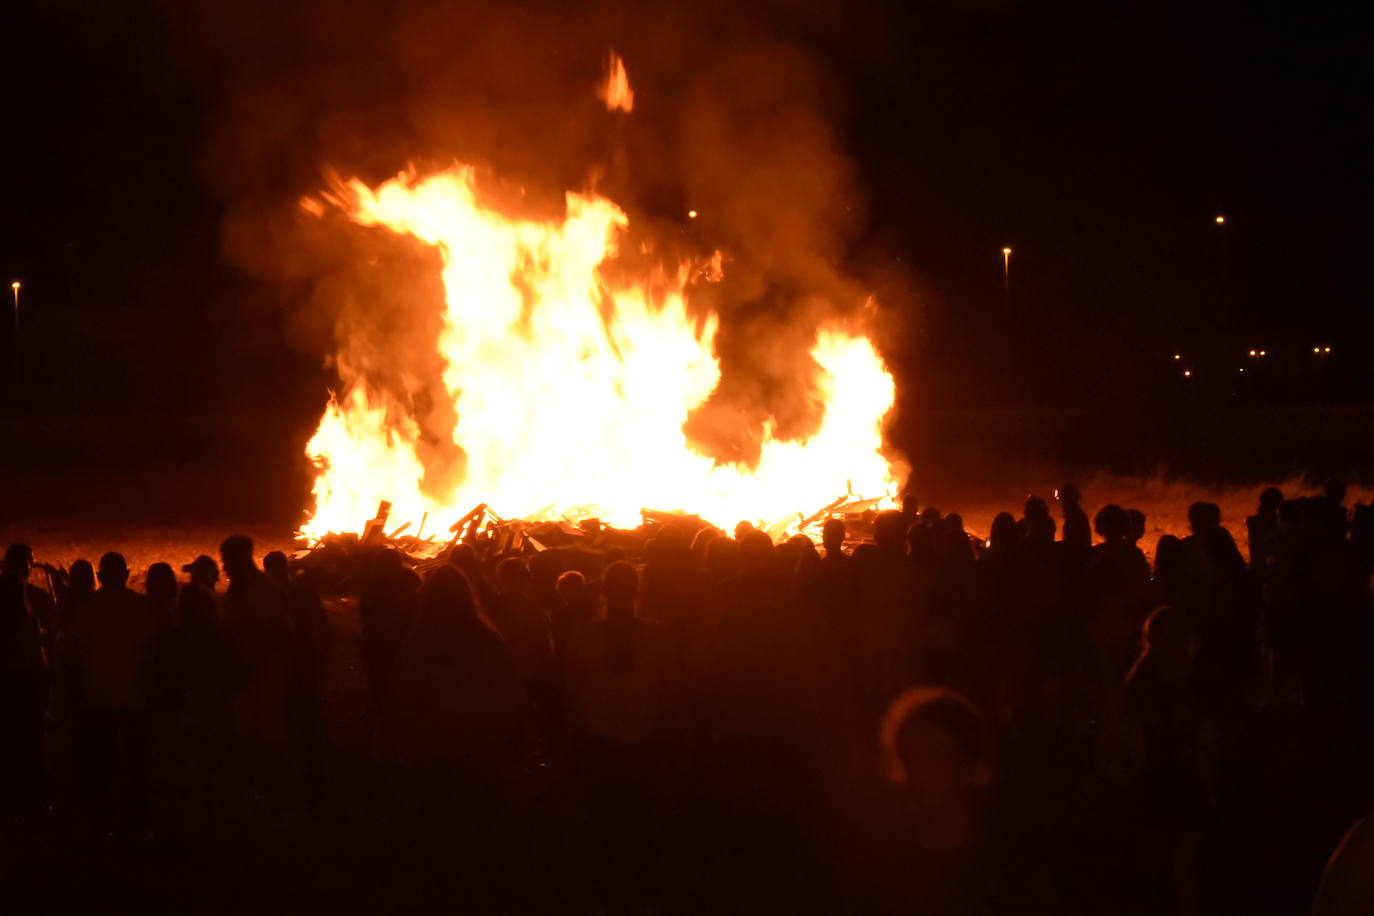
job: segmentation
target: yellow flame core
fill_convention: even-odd
[[[424,514],[441,530],[482,501],[506,518],[598,517],[615,526],[637,526],[641,508],[691,511],[724,528],[747,518],[780,533],[837,496],[878,497],[895,491],[894,471],[882,454],[882,421],[894,399],[894,383],[870,340],[833,327],[820,329],[813,348],[824,415],[819,430],[806,441],[777,440],[768,429],[757,466],[720,463],[694,449],[682,430],[690,412],[708,399],[721,377],[713,346],[717,320],[693,321],[684,300],[691,263],[619,286],[608,282],[601,265],[614,257],[628,218],[613,202],[592,194],[568,193],[564,219],[548,222],[508,218],[478,202],[472,168],[459,166],[423,179],[403,174],[373,190],[355,179],[328,198],[358,223],[413,236],[441,252],[446,307],[437,346],[446,365],[442,381],[458,417],[451,437],[467,457],[460,479],[443,492],[427,491],[420,426],[403,405],[375,388],[341,356],[338,367],[347,392],[330,402],[306,451],[317,467],[314,514],[301,533],[311,539],[333,531],[359,531],[382,499],[392,502],[391,524],[418,523]]]
[[[634,96],[623,59],[613,51],[609,55],[608,75],[605,82],[598,91],[598,96],[605,104],[608,110],[629,112],[633,110]]]

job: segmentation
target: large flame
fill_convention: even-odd
[[[744,518],[781,532],[841,494],[875,497],[894,491],[893,471],[882,453],[881,423],[895,396],[893,382],[869,339],[832,327],[819,329],[813,346],[825,418],[807,441],[777,441],[768,429],[756,466],[719,463],[694,448],[682,430],[690,412],[709,398],[721,376],[713,348],[717,321],[690,318],[683,293],[694,266],[688,263],[633,282],[611,281],[602,267],[614,258],[628,218],[612,201],[594,194],[568,193],[564,218],[552,221],[511,218],[478,202],[473,169],[459,166],[425,178],[404,174],[373,189],[354,179],[326,198],[359,224],[411,235],[440,251],[447,308],[436,344],[446,366],[442,383],[457,413],[452,439],[467,458],[460,474],[427,474],[419,424],[402,404],[373,386],[340,355],[339,366],[346,392],[330,402],[306,451],[317,465],[315,512],[301,533],[313,539],[331,531],[358,531],[383,499],[393,503],[390,527],[428,517],[431,531],[446,527],[480,502],[507,518],[597,517],[614,526],[635,526],[643,508],[691,511],[724,528]],[[455,480],[436,493],[433,480]]]

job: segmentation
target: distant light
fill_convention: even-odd
[[[1181,359],[1181,354],[1175,353],[1172,358],[1176,361]]]
[[[1004,255],[1005,256],[1012,254],[1012,249],[1009,247],[1005,247],[1001,250]]]
[[[1248,352],[1251,357],[1255,357],[1258,355],[1258,351],[1254,349],[1252,349]]]
[[[15,281],[11,283],[11,288],[18,291],[21,287],[20,281]]]
[[[1215,222],[1218,224],[1223,224],[1227,221],[1224,215],[1217,215],[1215,218]]]
[[[1186,377],[1191,377],[1191,370],[1184,370],[1183,372],[1183,376]]]
[[[1267,355],[1267,351],[1263,350],[1260,350],[1258,355],[1261,357],[1265,357]]]
[[[1321,351],[1321,347],[1314,347],[1313,349],[1313,353],[1318,355]]]
[[[1324,348],[1324,352],[1326,353],[1330,353],[1332,348],[1328,346]]]
[[[699,212],[694,209],[690,209],[687,214],[689,218],[693,219],[697,218]]]
[[[1238,372],[1243,373],[1245,372],[1245,369],[1242,367],[1238,369]]]

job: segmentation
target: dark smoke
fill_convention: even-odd
[[[333,353],[352,340],[342,355],[350,367],[409,405],[435,443],[447,440],[452,410],[435,397],[441,368],[433,349],[440,298],[434,255],[412,242],[302,213],[297,201],[323,187],[328,170],[376,183],[411,165],[422,173],[464,160],[529,193],[510,205],[554,215],[566,190],[596,186],[627,209],[633,230],[671,256],[726,251],[725,282],[694,287],[691,306],[718,312],[723,381],[715,397],[691,420],[689,432],[711,453],[736,460],[754,457],[766,418],[783,437],[805,435],[819,422],[808,345],[821,318],[857,315],[869,292],[846,273],[850,245],[864,220],[862,195],[836,129],[845,111],[845,91],[811,39],[847,26],[853,7],[799,13],[784,5],[750,12],[729,4],[361,2],[282,3],[275,0],[225,0],[213,3],[154,3],[181,66],[211,87],[216,102],[207,124],[203,171],[226,207],[225,257],[275,289],[302,345]],[[594,94],[610,47],[623,55],[636,94],[631,116],[608,114]]]

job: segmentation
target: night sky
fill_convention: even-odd
[[[1366,370],[1374,340],[1365,254],[1368,247],[1369,69],[1354,11],[1292,3],[1182,4],[1018,3],[990,0],[796,9],[779,3],[753,16],[822,62],[841,89],[838,132],[856,167],[864,216],[849,251],[854,275],[870,280],[915,319],[898,370],[927,406],[1077,406],[1165,397],[1367,403],[1374,395]],[[319,351],[290,338],[277,293],[227,262],[221,248],[224,195],[206,176],[207,148],[222,87],[218,72],[178,43],[177,24],[160,4],[126,4],[93,19],[74,4],[22,2],[7,12],[2,48],[6,102],[0,272],[24,283],[21,346],[29,371],[21,408],[81,413],[318,412],[327,382]],[[1264,390],[1236,389],[1236,374],[1251,346],[1266,347],[1275,368]],[[1002,287],[1002,245],[1012,246],[1010,296]],[[1175,351],[1196,374],[1181,390]],[[1309,359],[1313,344],[1334,347],[1324,364]]]

